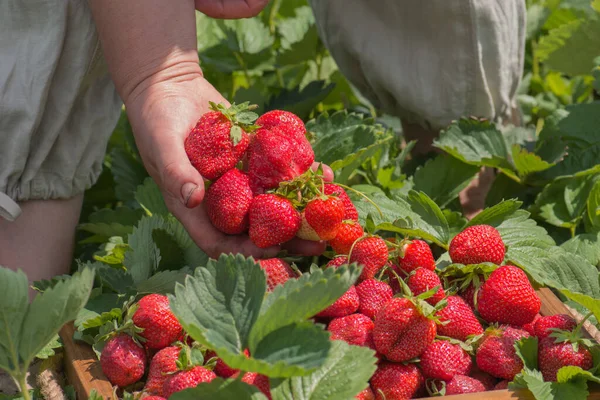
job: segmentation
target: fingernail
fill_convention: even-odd
[[[189,182],[183,185],[181,190],[181,194],[184,205],[187,206],[191,197],[194,192],[198,187],[196,184]]]

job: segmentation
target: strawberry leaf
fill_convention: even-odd
[[[135,199],[143,209],[150,216],[157,214],[167,216],[169,213],[160,190],[157,185],[151,177],[147,177],[142,184],[138,186],[135,193]],[[135,226],[135,223],[131,224]]]
[[[55,350],[61,348],[63,345],[61,340],[58,334],[56,334],[51,341],[47,344],[36,354],[35,358],[40,359],[48,359],[56,354]]]
[[[325,362],[320,368],[309,375],[301,377],[294,377],[283,380],[271,380],[271,393],[274,400],[292,399],[301,400],[344,400],[353,398],[368,386],[368,380],[376,370],[374,352],[366,347],[352,346],[342,341],[333,341],[331,351]]]
[[[248,384],[240,380],[216,378],[209,383],[201,383],[195,387],[183,390],[175,393],[168,398],[171,400],[229,400],[233,399],[240,400],[267,400],[266,396],[259,391],[257,387]]]
[[[302,119],[307,119],[316,106],[331,93],[335,85],[333,84],[327,84],[323,81],[313,81],[301,88],[299,86],[292,89],[284,89],[278,94],[270,98],[268,102],[265,106],[265,111],[274,110],[284,110],[292,112]]]
[[[600,266],[600,232],[596,233],[591,233],[578,235],[560,245],[560,247],[568,253],[576,254],[584,258],[593,265],[597,267]]]
[[[516,353],[523,362],[524,366],[529,369],[536,370],[538,367],[538,338],[533,336],[520,339],[514,345]]]
[[[136,156],[122,148],[116,147],[109,153],[111,162],[110,168],[115,184],[115,193],[118,199],[124,202],[130,202],[134,200],[136,191],[138,186],[149,176],[141,161]]]
[[[581,305],[594,314],[596,320],[600,321],[600,300],[597,295],[596,298],[594,298],[585,294],[573,292],[569,290],[563,289],[559,291],[568,298],[576,302]]]

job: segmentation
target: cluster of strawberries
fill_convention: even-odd
[[[206,193],[205,205],[210,221],[219,231],[233,235],[248,232],[250,239],[261,249],[287,242],[297,236],[304,239],[316,241],[334,239],[343,219],[357,219],[356,210],[349,214],[345,207],[349,205],[354,208],[345,192],[339,186],[323,183],[322,174],[310,169],[314,162],[314,152],[307,138],[304,123],[293,113],[277,110],[268,112],[259,117],[246,103],[228,108],[212,103],[212,111],[203,115],[188,136],[185,143],[186,152],[192,164],[204,177],[212,182]]]

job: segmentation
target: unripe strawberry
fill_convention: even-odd
[[[381,362],[371,379],[371,386],[377,400],[405,400],[418,397],[422,393],[424,386],[424,379],[420,371],[415,364],[405,364],[386,362]]]
[[[488,262],[500,265],[504,259],[505,251],[505,246],[500,234],[496,229],[488,225],[475,225],[467,228],[453,238],[449,247],[449,254],[453,263],[468,264],[476,264]]]
[[[445,292],[442,286],[441,280],[435,272],[424,268],[418,268],[411,273],[406,282],[411,291],[414,296],[417,296],[430,290],[436,287],[439,287],[435,294],[425,300],[431,305],[435,305],[445,297]]]
[[[505,379],[512,381],[517,374],[523,369],[523,362],[517,354],[514,346],[517,341],[523,338],[529,337],[529,334],[524,330],[505,325],[495,328],[488,328],[483,339],[476,352],[476,361],[479,369],[501,379]]]
[[[299,230],[301,222],[300,215],[288,199],[272,194],[263,194],[255,197],[251,204],[249,212],[249,238],[260,248],[265,248],[287,242],[293,238]]]
[[[196,387],[201,383],[212,381],[216,376],[213,372],[201,366],[196,366],[187,370],[183,370],[169,376],[165,382],[163,388],[164,395],[167,399],[173,394],[188,388]]]
[[[356,263],[363,266],[363,269],[359,279],[361,281],[367,279],[373,279],[377,273],[387,262],[389,253],[385,241],[379,237],[373,236],[371,237],[366,237],[355,243],[350,256],[350,263]]]
[[[372,349],[376,349],[373,342],[373,333],[374,323],[370,318],[362,314],[357,313],[338,318],[333,319],[328,326],[328,331],[331,332],[331,340],[341,340],[353,345],[368,347]]]
[[[288,263],[283,260],[279,258],[273,258],[269,259],[258,260],[258,262],[263,270],[264,270],[267,277],[267,283],[268,291],[272,291],[277,285],[284,284],[287,280],[298,277],[294,271]]]
[[[181,337],[182,333],[182,328],[174,314],[170,310],[168,296],[157,294],[150,294],[141,298],[138,303],[138,308],[135,312],[132,318],[135,325],[144,330],[139,335],[145,339],[145,346],[150,349],[161,349],[170,345]]]
[[[393,297],[393,292],[391,288],[387,283],[372,279],[367,279],[355,287],[360,300],[359,312],[374,320],[375,315],[384,304]]]
[[[333,239],[329,240],[329,243],[333,249],[335,253],[340,254],[349,254],[350,250],[355,242],[364,235],[364,231],[361,225],[354,221],[350,220],[346,220],[341,223],[339,230],[337,234]]]
[[[398,258],[398,267],[407,273],[409,273],[418,268],[424,268],[432,271],[435,270],[435,260],[428,244],[422,240],[415,239],[411,241],[403,246],[403,256]]]
[[[144,389],[148,393],[154,394],[159,396],[163,396],[163,387],[164,383],[169,376],[169,374],[176,372],[178,368],[176,363],[180,353],[181,348],[177,346],[170,346],[158,351],[151,360],[148,375]]]
[[[540,339],[547,337],[554,332],[553,329],[558,329],[566,331],[573,331],[577,325],[577,323],[571,316],[564,314],[555,314],[557,315],[546,316],[539,318],[535,324],[535,335]]]
[[[437,328],[439,335],[450,337],[462,341],[466,341],[472,336],[478,335],[483,333],[483,329],[480,322],[477,319],[472,309],[466,303],[463,299],[458,296],[447,296],[447,305],[435,314],[439,318],[440,322]]]
[[[227,234],[239,234],[245,232],[248,228],[248,215],[253,196],[247,175],[236,169],[231,169],[224,174],[213,183],[209,188],[206,194],[205,203],[207,213],[212,224],[220,231]]]
[[[352,314],[352,313],[356,312],[359,306],[359,299],[354,285],[352,285],[346,292],[331,305],[327,308],[316,315],[317,317],[324,318],[337,318]]]
[[[344,220],[351,220],[358,221],[358,213],[354,205],[349,197],[343,188],[335,184],[330,183],[324,185],[324,194],[329,195],[334,195],[338,197],[343,202],[344,206]]]
[[[144,374],[146,363],[146,355],[144,349],[134,341],[132,337],[126,334],[122,333],[111,338],[105,345],[101,353],[100,360],[101,367],[103,372],[111,383],[116,386],[123,387],[130,385],[139,381]]]
[[[308,202],[304,211],[306,221],[315,232],[321,240],[327,241],[335,238],[340,228],[344,214],[343,202],[338,198],[333,196],[325,198],[325,199],[318,197]]]
[[[477,310],[483,319],[490,323],[495,323],[508,324],[516,326],[522,326],[532,321],[541,308],[541,300],[533,288],[526,275],[522,270],[517,267],[509,265],[505,265],[495,270],[481,287],[478,298]]]
[[[420,357],[420,365],[425,377],[432,379],[440,379],[445,381],[449,381],[456,375],[469,375],[472,365],[471,357],[457,344],[453,344],[447,341],[435,341],[428,346],[423,352]]]

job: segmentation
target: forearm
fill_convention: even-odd
[[[195,11],[194,0],[179,0],[175,1],[157,0],[90,0],[92,11],[111,76],[122,99],[127,104],[158,82],[184,80],[198,78],[202,74],[199,64],[196,43]]]

